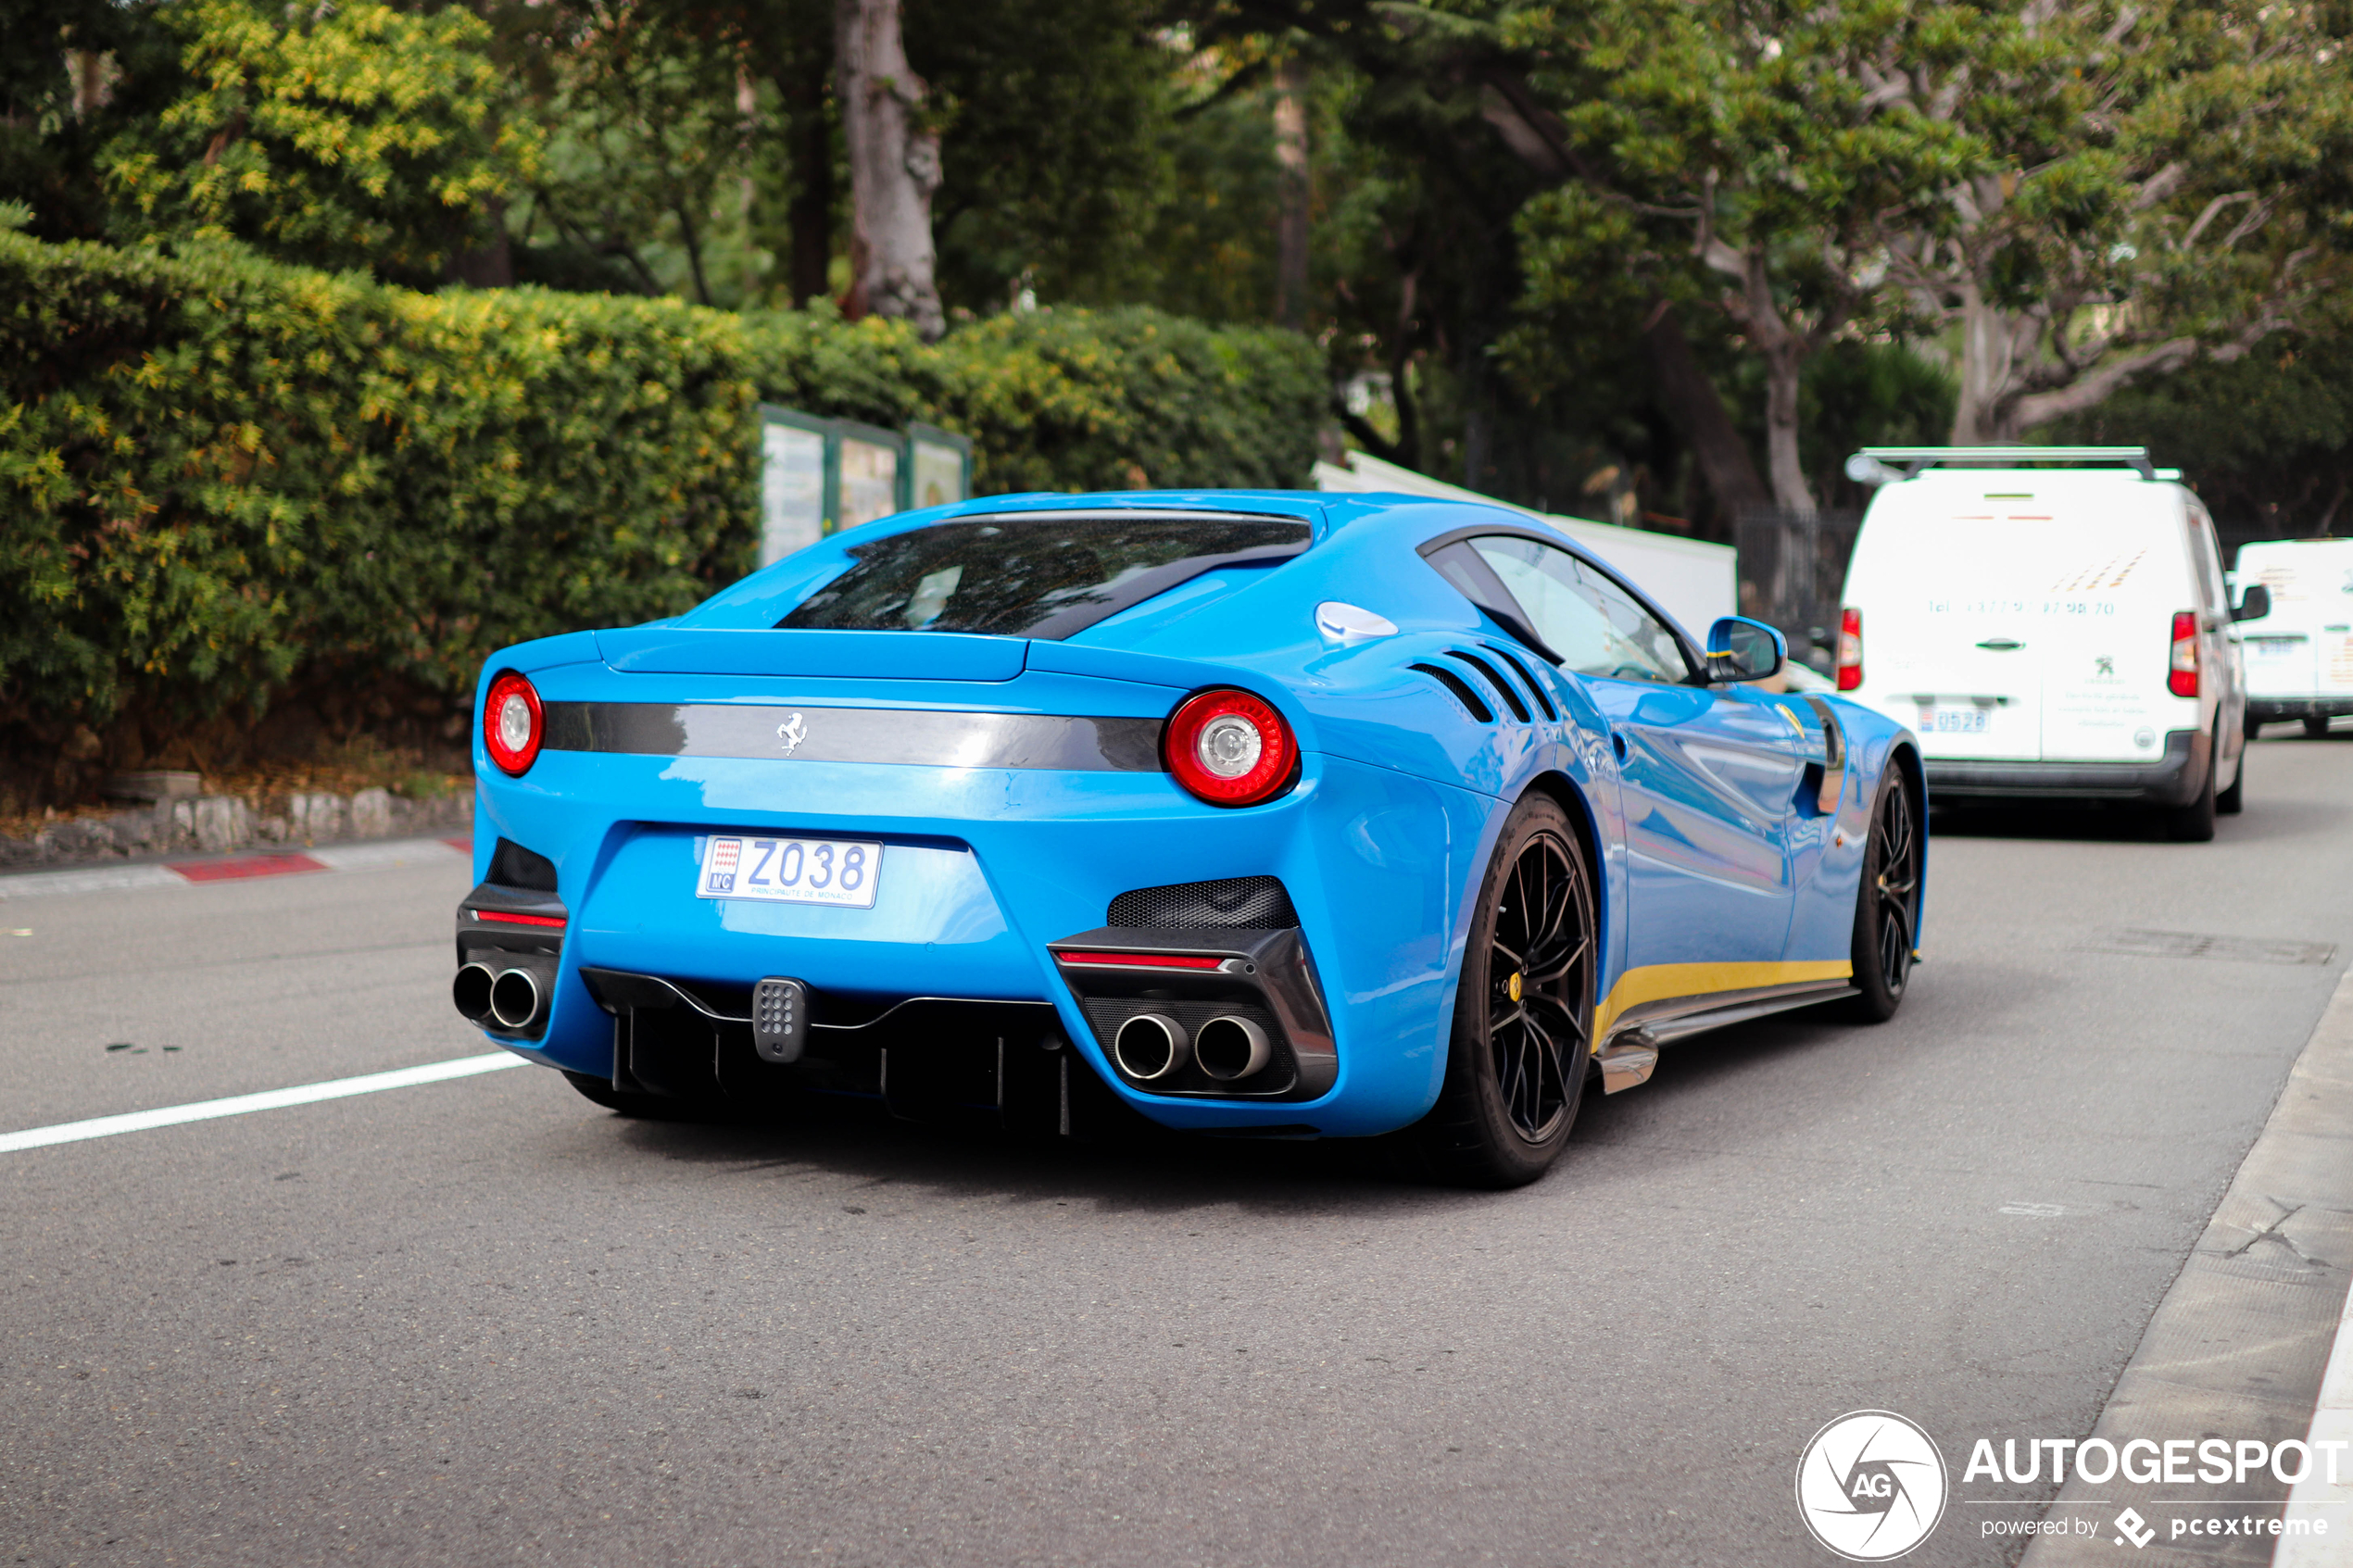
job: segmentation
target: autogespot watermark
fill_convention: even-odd
[[[1860,1411],[1837,1418],[1817,1432],[1801,1457],[1796,1474],[1796,1497],[1801,1514],[1816,1539],[1837,1555],[1856,1562],[1881,1562],[1904,1555],[1928,1537],[1943,1515],[1947,1498],[1947,1475],[1942,1454],[1924,1430],[1902,1415],[1881,1411]]]
[[[1937,1528],[1948,1502],[1948,1476],[1941,1450],[1921,1426],[1894,1411],[1853,1411],[1826,1424],[1805,1447],[1796,1474],[1796,1501],[1808,1531],[1831,1552],[1853,1562],[1885,1562],[1909,1553]],[[1960,1483],[2063,1486],[2070,1477],[2095,1486],[2116,1481],[2142,1486],[2246,1486],[2267,1482],[2284,1488],[2319,1474],[2332,1485],[2353,1474],[2353,1442],[2220,1438],[2147,1439],[2004,1438],[1975,1438]],[[2326,1537],[2329,1520],[2224,1505],[2221,1512],[2192,1512],[2152,1522],[2130,1506],[2115,1515],[2070,1513],[2040,1518],[1980,1517],[1977,1531],[1982,1537],[2073,1537],[2136,1551],[2157,1541]],[[2183,1499],[2159,1499],[2196,1510],[2217,1506]],[[1967,1500],[2000,1507],[2011,1499],[1973,1499]],[[2096,1506],[2061,1502],[2066,1510]],[[2047,1506],[2021,1500],[2012,1506]]]

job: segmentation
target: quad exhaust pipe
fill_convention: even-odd
[[[512,1032],[525,1032],[541,1022],[545,1015],[548,988],[545,980],[530,969],[516,967],[495,970],[480,960],[462,965],[453,981],[452,1000],[457,1009],[471,1023]]]
[[[1114,1038],[1113,1053],[1121,1070],[1139,1082],[1151,1082],[1168,1077],[1181,1071],[1190,1058],[1191,1047],[1183,1030],[1173,1019],[1159,1013],[1142,1013],[1132,1016],[1121,1023]]]
[[[1264,1028],[1249,1019],[1222,1014],[1204,1022],[1196,1034],[1193,1045],[1194,1059],[1208,1076],[1225,1083],[1245,1079],[1263,1070],[1271,1059],[1271,1045]]]
[[[1154,1083],[1176,1075],[1189,1063],[1197,1063],[1207,1076],[1222,1083],[1238,1082],[1265,1070],[1272,1059],[1271,1040],[1262,1024],[1240,1016],[1222,1015],[1207,1020],[1189,1039],[1181,1026],[1166,1014],[1148,1012],[1133,1015],[1121,1023],[1113,1040],[1113,1056],[1125,1075],[1140,1083]]]

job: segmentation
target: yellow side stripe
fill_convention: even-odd
[[[1597,1008],[1593,1037],[1597,1050],[1613,1024],[1628,1010],[1652,1002],[1813,982],[1847,979],[1853,974],[1850,960],[1711,962],[1644,966],[1627,971]]]

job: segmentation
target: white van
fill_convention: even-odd
[[[2240,548],[2235,578],[2243,589],[2259,584],[2268,591],[2269,613],[2242,622],[2247,688],[2247,728],[2252,736],[2262,723],[2300,719],[2308,734],[2324,734],[2332,717],[2353,714],[2353,537],[2254,542]]]
[[[1836,683],[1843,693],[1911,726],[1919,740],[1931,797],[2044,797],[2140,802],[2162,809],[2174,837],[2210,839],[2215,813],[2240,809],[2246,699],[2215,533],[2205,508],[2173,473],[2154,470],[2144,448],[1868,448],[1848,465],[1855,477],[1880,484],[1854,546],[1844,593]]]

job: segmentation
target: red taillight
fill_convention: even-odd
[[[510,671],[496,678],[488,690],[484,711],[484,734],[486,748],[493,761],[507,773],[519,776],[532,767],[540,747],[544,725],[541,701],[532,684],[522,675]]]
[[[1124,953],[1063,951],[1056,954],[1062,962],[1071,965],[1163,968],[1195,970],[1215,970],[1227,960],[1214,956],[1149,953]]]
[[[1836,686],[1841,692],[1859,689],[1863,680],[1863,653],[1861,615],[1858,608],[1850,607],[1843,609],[1837,646]]]
[[[1211,804],[1233,807],[1252,806],[1274,797],[1290,784],[1298,770],[1298,746],[1286,722],[1272,706],[1245,691],[1223,688],[1199,694],[1183,704],[1169,721],[1164,741],[1166,765],[1185,788]]]
[[[2175,696],[2196,698],[2199,694],[2199,671],[2196,617],[2191,611],[2176,611],[2172,618],[2168,682],[2168,688]]]
[[[476,909],[469,911],[472,918],[480,922],[556,929],[562,929],[567,923],[564,918],[523,913]]]

